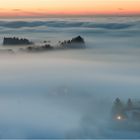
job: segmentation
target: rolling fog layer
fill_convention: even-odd
[[[59,19],[53,19],[43,20],[39,19],[36,21],[31,20],[21,21],[14,21],[8,20],[4,21],[0,21],[0,27],[1,31],[0,35],[2,43],[2,37],[7,36],[13,36],[26,37],[37,43],[42,43],[43,40],[50,40],[52,44],[56,44],[60,40],[70,39],[78,35],[82,35],[86,39],[87,49],[81,50],[50,51],[45,53],[27,54],[18,52],[18,47],[14,47],[16,54],[0,54],[0,127],[0,138],[140,138],[139,132],[123,130],[124,131],[113,130],[109,121],[112,104],[115,98],[119,97],[125,101],[129,98],[136,99],[140,99],[140,40],[140,17],[95,17],[97,18]],[[1,45],[1,49],[5,49],[9,48]]]

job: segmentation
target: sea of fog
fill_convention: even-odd
[[[140,100],[140,17],[87,17],[67,18],[13,19],[0,19],[0,51],[9,48],[13,49],[15,53],[11,54],[0,52],[0,138],[12,138],[37,139],[46,138],[50,139],[54,138],[77,138],[81,139],[86,138],[104,138],[106,139],[111,138],[140,138],[140,131],[113,129],[110,119],[111,110],[113,102],[117,97],[125,101],[129,98]],[[3,37],[24,37],[29,39],[37,44],[42,44],[44,40],[50,41],[52,45],[56,45],[59,41],[70,39],[80,34],[85,40],[87,48],[85,49],[48,51],[43,53],[21,53],[19,50],[20,46],[2,46]]]

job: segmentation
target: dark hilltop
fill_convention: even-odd
[[[23,38],[19,39],[18,37],[12,37],[14,38],[10,37],[4,37],[3,41],[3,45],[30,45],[34,43],[28,40],[29,39]]]
[[[69,40],[61,42],[60,41],[60,46],[59,47],[64,49],[68,48],[71,49],[75,49],[86,48],[84,39],[80,36],[78,36],[72,39],[73,40]]]
[[[27,39],[23,38],[14,37],[12,38],[8,38],[4,37],[3,41],[3,45],[11,45],[9,46],[16,45],[32,45],[25,48],[20,48],[20,51],[29,52],[43,52],[51,50],[55,50],[70,49],[82,49],[86,48],[86,46],[84,38],[80,37],[82,36],[78,36],[74,38],[73,38],[70,40],[59,41],[59,43],[55,46],[54,46],[50,44],[45,44],[38,46],[40,45],[36,45],[32,42]]]

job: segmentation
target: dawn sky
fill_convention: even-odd
[[[37,16],[56,15],[87,15],[106,14],[140,14],[140,0],[0,0],[0,16]]]

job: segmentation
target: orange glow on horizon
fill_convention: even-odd
[[[136,14],[140,14],[140,0],[4,0],[0,0],[1,3],[0,8],[0,17],[20,16],[39,16],[58,15],[105,15],[114,14],[123,15],[132,14],[130,15]]]

